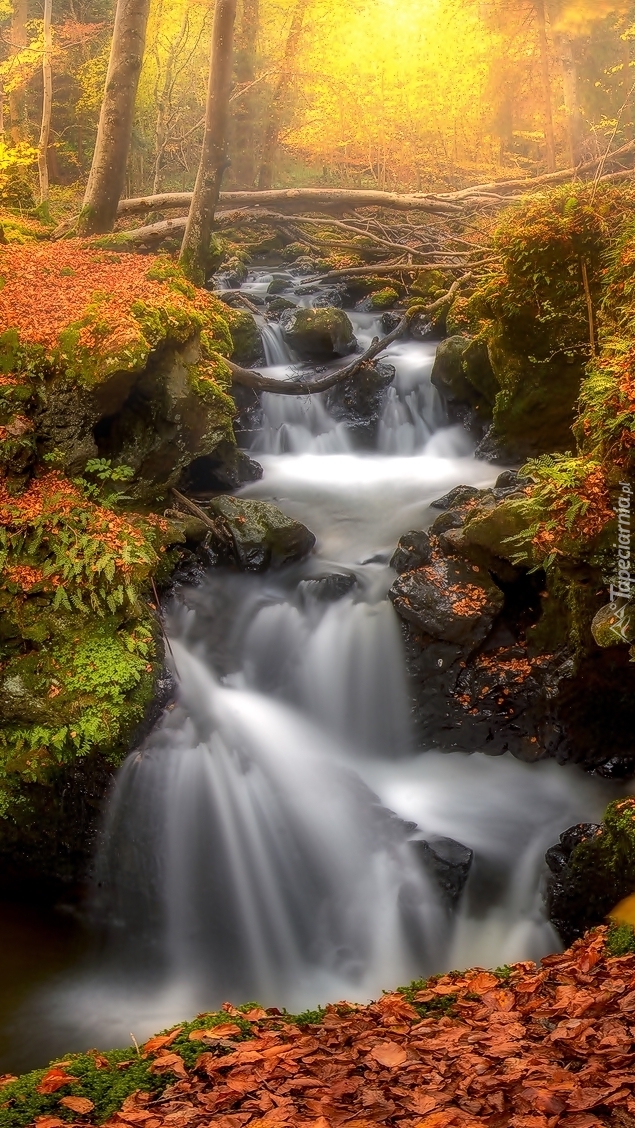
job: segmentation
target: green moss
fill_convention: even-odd
[[[262,343],[258,327],[252,314],[247,311],[237,310],[228,307],[226,318],[232,341],[231,357],[239,364],[248,365],[258,360],[262,354]]]
[[[609,955],[614,957],[618,957],[626,955],[635,954],[635,930],[630,924],[611,924],[608,929],[606,940],[606,949]]]
[[[384,310],[391,309],[399,299],[399,293],[393,287],[384,287],[383,289],[375,291],[369,296],[369,302],[373,310]]]
[[[587,917],[591,922],[600,922],[626,897],[635,891],[635,799],[628,798],[610,803],[605,813],[600,833],[576,845],[569,862],[570,885],[584,897]]]

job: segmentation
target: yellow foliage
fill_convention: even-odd
[[[627,924],[635,927],[635,894],[631,894],[620,902],[608,915],[611,920],[617,924]]]

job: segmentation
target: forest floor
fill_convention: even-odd
[[[401,988],[368,1005],[340,1003],[298,1019],[253,1005],[238,1009],[230,1005],[149,1040],[131,1059],[120,1051],[116,1067],[110,1056],[93,1053],[93,1066],[103,1087],[110,1070],[119,1085],[127,1071],[145,1070],[151,1084],[129,1091],[105,1121],[111,1128],[277,1128],[375,1128],[378,1124],[411,1128],[631,1128],[635,1123],[635,954],[610,956],[606,946],[607,930],[600,927],[562,954],[495,970],[456,972]],[[50,1110],[30,1119],[40,1128],[56,1128],[103,1119],[87,1092],[95,1096],[95,1083],[69,1059],[29,1076],[32,1091]],[[17,1124],[33,1104],[22,1081],[6,1078],[0,1104],[0,1122]]]

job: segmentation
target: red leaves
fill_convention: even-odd
[[[67,1073],[66,1066],[70,1063],[67,1062],[51,1067],[43,1077],[35,1090],[41,1094],[52,1094],[66,1085],[70,1083],[77,1083],[78,1080],[76,1076]]]
[[[505,980],[481,969],[439,977],[410,999],[396,991],[367,1006],[341,1004],[329,1007],[320,1023],[302,1029],[279,1015],[255,1007],[246,1015],[226,1003],[227,1022],[192,1032],[189,1040],[203,1049],[189,1075],[179,1054],[170,1050],[180,1031],[149,1040],[143,1051],[155,1055],[151,1071],[176,1073],[178,1079],[158,1102],[143,1093],[129,1099],[109,1124],[139,1128],[405,1128],[607,1128],[615,1111],[635,1114],[635,1028],[628,1025],[635,995],[635,956],[607,958],[603,955],[604,930],[599,930],[562,955],[548,957],[540,970],[530,963],[515,965]],[[454,1000],[449,1014],[433,1012],[450,997]],[[244,1038],[244,1017],[252,1023],[252,1037]],[[424,1018],[417,1008],[420,1002],[433,1007]]]

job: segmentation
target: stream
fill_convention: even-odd
[[[394,343],[384,356],[397,373],[385,399],[373,450],[358,449],[346,423],[331,416],[322,397],[262,396],[263,421],[250,450],[264,468],[264,478],[240,491],[244,497],[271,501],[314,531],[318,545],[307,561],[260,575],[211,568],[200,585],[180,590],[166,614],[179,695],[143,746],[124,762],[109,802],[93,890],[81,924],[54,912],[45,919],[15,905],[0,926],[0,960],[14,971],[0,983],[0,1071],[29,1068],[68,1050],[126,1044],[230,998],[298,1011],[341,998],[363,1001],[420,975],[478,964],[488,967],[541,956],[560,947],[541,905],[545,850],[575,821],[595,821],[621,788],[570,766],[416,749],[410,729],[406,672],[399,623],[386,594],[395,576],[388,563],[401,534],[427,527],[438,513],[429,504],[458,484],[491,485],[500,470],[475,460],[467,433],[449,425],[430,379],[435,344],[410,340]],[[427,843],[451,855],[458,842],[474,854],[459,904],[450,904],[422,859]],[[267,373],[279,379],[298,370],[277,323],[262,321]],[[349,313],[361,350],[383,331],[375,314]],[[252,301],[262,302],[272,277],[260,270],[242,288]],[[285,299],[318,305],[324,295],[296,293],[301,281],[289,273]]]

